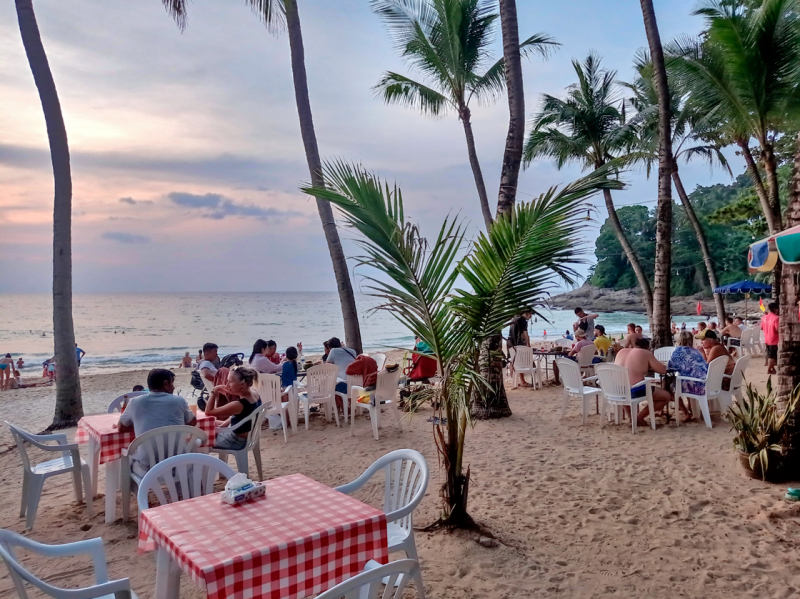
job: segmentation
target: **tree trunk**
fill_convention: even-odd
[[[294,88],[302,138],[313,186],[324,187],[321,162],[312,116],[305,65],[304,50],[297,0],[285,0],[287,29],[289,38]],[[362,353],[362,342],[355,299],[348,268],[331,207],[328,201],[316,197],[317,205],[334,270],[343,317],[347,345],[359,353]]]
[[[691,223],[698,241],[706,268],[708,278],[712,293],[719,285],[715,270],[704,231],[682,183],[677,166],[675,166],[672,175],[673,181],[689,220]],[[722,294],[714,293],[714,297],[718,318],[720,323],[724,328],[726,314]]]
[[[671,287],[672,190],[671,171],[674,163],[672,149],[670,94],[662,46],[652,0],[641,0],[642,13],[652,61],[659,104],[659,175],[658,191],[655,270],[653,302],[653,321],[651,333],[655,348],[672,345],[670,301]]]
[[[42,105],[50,147],[54,178],[53,267],[53,313],[55,356],[57,365],[57,387],[55,413],[51,429],[65,428],[76,425],[83,412],[72,312],[71,212],[72,208],[72,188],[68,140],[57,91],[42,42],[31,0],[15,0],[20,31],[26,54]]]
[[[497,209],[497,216],[513,213],[515,203],[524,142],[525,126],[525,111],[523,83],[516,4],[515,0],[499,0],[499,7],[502,33],[506,83],[509,107],[509,126],[503,159]]]
[[[632,267],[639,283],[642,293],[642,300],[644,304],[649,321],[652,325],[653,296],[649,281],[636,253],[633,249],[627,237],[616,212],[611,193],[609,189],[604,189],[603,194],[607,210],[609,214],[609,219],[628,260]]]
[[[477,420],[493,419],[511,416],[512,414],[508,401],[503,378],[503,368],[504,356],[502,350],[502,335],[494,335],[484,340],[481,346],[479,361],[479,372],[488,384],[488,388],[480,389],[473,389],[472,395],[470,399],[471,416]]]
[[[469,107],[464,106],[459,110],[459,115],[463,125],[465,133],[470,163],[473,173],[478,193],[487,232],[491,229],[493,221],[484,180],[477,154],[475,144],[471,123],[471,113]]]
[[[746,163],[748,173],[753,183],[763,211],[768,227],[770,235],[777,233],[779,231],[778,224],[775,220],[768,195],[756,163],[750,150],[747,140],[737,140],[737,144],[741,150]]]
[[[782,217],[780,203],[780,190],[777,169],[778,169],[777,160],[772,147],[764,141],[762,147],[764,148],[762,152],[764,166],[767,177],[767,185],[768,201],[773,220],[776,228],[775,232],[783,231]]]

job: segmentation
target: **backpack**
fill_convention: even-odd
[[[220,368],[226,367],[231,368],[234,366],[238,366],[243,365],[244,353],[235,353],[223,357],[220,363]]]
[[[191,375],[190,383],[193,388],[200,391],[205,391],[205,385],[203,381],[202,377],[199,371],[194,370]]]

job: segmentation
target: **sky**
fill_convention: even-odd
[[[195,0],[189,3],[188,27],[182,34],[157,0],[34,0],[39,26],[59,93],[71,148],[73,185],[73,259],[75,292],[262,291],[336,291],[335,281],[315,203],[298,190],[309,178],[297,120],[286,34],[271,35],[241,0]],[[410,74],[367,0],[299,0],[310,94],[321,156],[357,162],[402,187],[407,212],[432,236],[445,215],[457,213],[470,222],[473,233],[483,224],[461,125],[454,113],[432,120],[407,107],[385,105],[371,90],[386,70]],[[53,182],[43,115],[18,32],[13,1],[0,3],[0,292],[46,292],[51,284]],[[518,0],[520,38],[546,31],[562,45],[547,61],[535,56],[524,63],[526,113],[533,115],[544,93],[561,96],[575,78],[570,61],[596,51],[621,80],[632,79],[632,55],[647,44],[637,0]],[[506,96],[490,106],[472,106],[474,134],[489,196],[494,210],[508,121]],[[655,0],[662,39],[700,32],[703,21],[691,15],[697,0]],[[521,173],[518,198],[524,200],[581,176],[578,166],[557,170],[550,161],[541,161]],[[624,175],[629,188],[614,195],[617,206],[656,202],[657,181],[638,171]],[[699,163],[680,167],[686,189],[731,181],[727,174]],[[596,223],[587,223],[585,238],[591,248],[606,214],[600,196],[596,196]],[[351,231],[342,230],[347,256],[357,255]],[[744,170],[739,158],[728,152],[735,173]],[[503,54],[498,26],[493,56]]]

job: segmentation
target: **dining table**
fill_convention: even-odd
[[[266,492],[264,496],[234,505],[222,501],[220,492],[142,510],[139,517],[139,552],[156,551],[156,599],[173,599],[179,597],[181,573],[185,574],[204,591],[208,599],[298,599],[316,595],[361,572],[370,560],[383,564],[388,563],[388,537],[386,516],[384,512],[301,474],[293,474],[265,481]]]
[[[97,494],[99,467],[105,465],[105,523],[113,523],[116,518],[116,499],[120,486],[120,466],[123,448],[125,450],[136,437],[133,431],[120,432],[118,428],[120,413],[112,413],[84,416],[78,423],[75,438],[76,443],[88,443],[88,461],[90,470],[93,496]],[[207,433],[208,439],[204,447],[213,447],[216,433],[216,418],[205,415],[200,409],[196,410],[197,427]]]

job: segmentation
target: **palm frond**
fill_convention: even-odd
[[[276,34],[280,32],[285,28],[286,22],[286,1],[292,2],[297,0],[245,0],[253,11],[265,25],[270,32]]]
[[[169,16],[173,18],[181,31],[184,31],[187,23],[187,13],[186,0],[161,0]]]
[[[438,117],[447,107],[452,105],[450,100],[438,91],[397,73],[387,72],[373,89],[378,97],[382,98],[387,104],[399,104],[419,109],[423,113]]]

